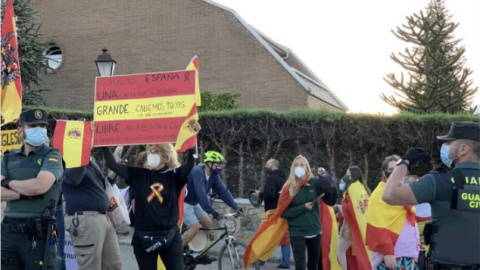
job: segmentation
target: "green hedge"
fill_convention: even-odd
[[[439,145],[436,136],[446,133],[453,121],[480,121],[479,116],[440,114],[419,115],[415,114],[400,114],[392,116],[357,114],[319,110],[301,109],[282,112],[263,110],[242,110],[200,113],[200,122],[203,128],[199,134],[199,151],[200,155],[209,150],[215,150],[224,154],[228,162],[224,171],[224,180],[235,196],[245,196],[250,189],[263,185],[265,177],[261,168],[271,156],[280,161],[282,169],[287,175],[293,158],[299,154],[306,155],[313,169],[319,166],[325,167],[336,179],[342,177],[349,165],[359,165],[367,178],[370,187],[374,188],[380,179],[380,166],[385,156],[393,154],[402,155],[409,147],[421,147],[427,150],[432,158],[429,164],[424,164],[415,170],[415,174],[423,174],[429,170],[440,166]],[[51,108],[44,108],[52,119],[69,119],[73,120],[92,119],[92,112],[62,110]]]

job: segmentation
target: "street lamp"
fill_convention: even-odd
[[[108,51],[106,48],[102,48],[102,54],[98,56],[96,60],[95,61],[99,75],[102,77],[113,76],[115,68],[116,62],[107,51]]]

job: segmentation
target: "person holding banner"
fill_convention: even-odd
[[[73,243],[78,265],[78,269],[103,269],[122,270],[122,263],[119,244],[116,231],[106,213],[110,203],[105,186],[105,177],[97,161],[91,155],[90,162],[87,166],[66,169],[62,190],[66,204],[65,228],[69,232]]]
[[[56,149],[46,146],[48,121],[46,112],[40,108],[21,112],[19,121],[18,132],[19,136],[25,141],[22,147],[11,151],[2,158],[1,165],[1,200],[7,202],[1,227],[1,269],[56,269],[57,263],[56,258],[57,226],[55,218],[55,212],[63,178],[64,168],[61,155]]]
[[[194,165],[193,151],[188,149],[186,163],[180,165],[177,154],[171,143],[150,144],[146,147],[148,152],[147,159],[148,168],[128,166],[116,162],[114,157],[108,147],[102,147],[107,166],[121,177],[125,178],[127,184],[135,189],[135,230],[132,241],[135,256],[140,269],[157,269],[157,259],[159,255],[166,269],[171,270],[183,270],[183,249],[181,236],[177,223],[179,218],[178,199],[183,188],[188,180],[188,176]],[[196,130],[200,129],[197,121]]]

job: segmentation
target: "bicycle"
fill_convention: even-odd
[[[244,269],[243,258],[244,253],[247,246],[245,243],[235,240],[234,234],[236,230],[236,222],[235,218],[239,216],[235,213],[230,213],[223,215],[225,222],[222,227],[204,228],[200,228],[200,230],[223,231],[219,237],[202,250],[198,252],[191,251],[187,245],[184,249],[184,270],[194,270],[198,263],[199,258],[204,255],[215,245],[223,239],[225,243],[220,250],[218,256],[218,270],[233,269]],[[255,263],[253,266],[256,270],[260,269],[259,263]],[[233,226],[226,226],[228,222],[233,222]],[[234,227],[233,231],[229,231],[230,227]]]

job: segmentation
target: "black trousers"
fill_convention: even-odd
[[[135,256],[140,270],[146,270],[157,269],[157,257],[159,254],[167,270],[184,270],[183,257],[183,248],[181,235],[178,229],[172,241],[171,245],[158,253],[154,252],[148,254],[141,245],[134,245],[133,247]]]
[[[319,259],[320,255],[320,251],[321,245],[320,246],[321,239],[321,235],[318,235],[312,238],[306,238],[302,236],[290,236],[291,245],[294,259],[295,263],[295,270],[303,270],[307,267],[308,270],[318,270]],[[305,254],[305,250],[307,250],[307,259]]]

